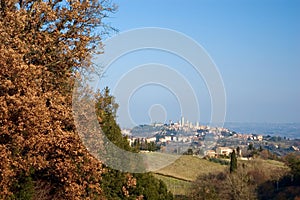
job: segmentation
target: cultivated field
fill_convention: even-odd
[[[199,175],[211,173],[221,172],[229,169],[229,166],[223,165],[216,163],[200,158],[196,156],[187,155],[183,155],[173,163],[165,167],[154,172],[154,176],[160,179],[165,182],[169,190],[175,195],[188,195],[189,188],[191,184]],[[271,160],[264,160],[257,158],[258,159],[247,161],[238,161],[239,164],[246,164],[248,167],[255,168],[262,170],[273,171],[277,169],[288,169],[282,162]],[[159,152],[154,154],[159,157],[161,156]]]
[[[171,192],[175,195],[187,195],[191,182],[195,180],[199,175],[204,174],[217,172],[225,170],[227,166],[225,166],[202,159],[196,156],[184,155],[170,165],[158,170],[154,172],[154,176],[160,179],[165,182]]]

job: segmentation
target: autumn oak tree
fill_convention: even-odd
[[[72,89],[76,70],[92,68],[91,55],[101,43],[101,35],[107,31],[106,26],[102,20],[115,11],[115,7],[107,0],[98,1],[68,0],[0,0],[0,199],[26,198],[21,195],[32,195],[31,198],[40,199],[42,194],[43,199],[75,199],[90,198],[95,199],[102,198],[103,193],[99,184],[102,171],[102,164],[90,155],[85,149],[76,133],[72,116]],[[35,192],[31,194],[26,189],[25,184],[33,184]]]

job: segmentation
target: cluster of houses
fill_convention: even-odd
[[[207,150],[205,153],[206,156],[209,157],[227,156],[231,156],[230,155],[233,151],[233,149],[229,147],[217,147],[216,150]],[[241,149],[240,151],[239,149],[240,152],[237,152],[238,155],[241,155]]]
[[[176,123],[170,122],[170,124],[161,124],[157,123],[150,125],[142,125],[132,131],[133,129],[122,130],[123,135],[127,135],[129,144],[132,146],[136,140],[142,143],[154,143],[160,147],[167,147],[174,148],[177,146],[181,147],[186,146],[192,146],[193,149],[203,149],[214,148],[209,146],[209,141],[217,142],[219,147],[214,147],[215,150],[208,150],[201,154],[209,157],[228,156],[232,153],[233,149],[238,146],[245,150],[251,142],[255,148],[261,148],[269,150],[278,154],[284,153],[290,151],[299,151],[300,145],[291,143],[292,141],[285,140],[288,144],[284,146],[290,145],[288,150],[282,148],[275,142],[267,138],[272,136],[266,136],[255,134],[245,134],[237,133],[226,128],[220,127],[211,127],[203,125],[199,125],[199,123],[193,124],[191,122],[185,121],[183,117],[179,122]],[[238,155],[242,155],[241,152],[237,152]]]
[[[158,137],[155,136],[151,137],[133,137],[131,136],[127,138],[128,143],[132,146],[132,143],[133,145],[134,141],[139,140],[141,142],[148,142],[146,143],[154,142],[160,144],[164,143],[177,142],[189,143],[193,141],[194,137],[190,136],[180,136],[166,135],[168,136]]]

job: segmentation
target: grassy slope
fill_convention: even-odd
[[[154,176],[160,179],[165,182],[169,190],[175,195],[187,195],[187,190],[188,192],[191,182],[191,181],[195,180],[199,175],[204,174],[216,172],[225,170],[226,166],[219,165],[219,164],[208,161],[195,156],[183,155],[173,163],[170,165],[158,170],[154,172]]]
[[[189,181],[192,181],[196,179],[198,175],[214,172],[222,171],[227,167],[222,165],[205,160],[195,156],[183,155],[173,163],[170,165],[159,170],[155,171],[155,173],[161,174],[163,175],[170,176]]]
[[[220,172],[229,168],[226,166],[211,162],[208,161],[195,156],[185,155],[182,156],[170,165],[156,171],[154,173],[155,176],[165,182],[171,192],[175,195],[187,195],[191,182],[196,179],[199,175],[211,173]],[[255,159],[255,161],[250,161],[251,163],[256,162],[255,166],[259,166],[259,168],[269,169],[282,168],[287,169],[285,165],[281,162],[270,160]],[[240,163],[246,163],[250,164],[249,161],[237,161]]]
[[[185,181],[170,177],[158,174],[154,174],[155,177],[163,181],[167,186],[169,191],[170,191],[175,195],[188,195],[187,193],[189,190],[191,182],[187,181]]]

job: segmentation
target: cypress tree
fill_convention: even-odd
[[[236,154],[234,149],[232,153],[231,152],[230,167],[230,173],[234,172],[237,168],[237,159]]]

